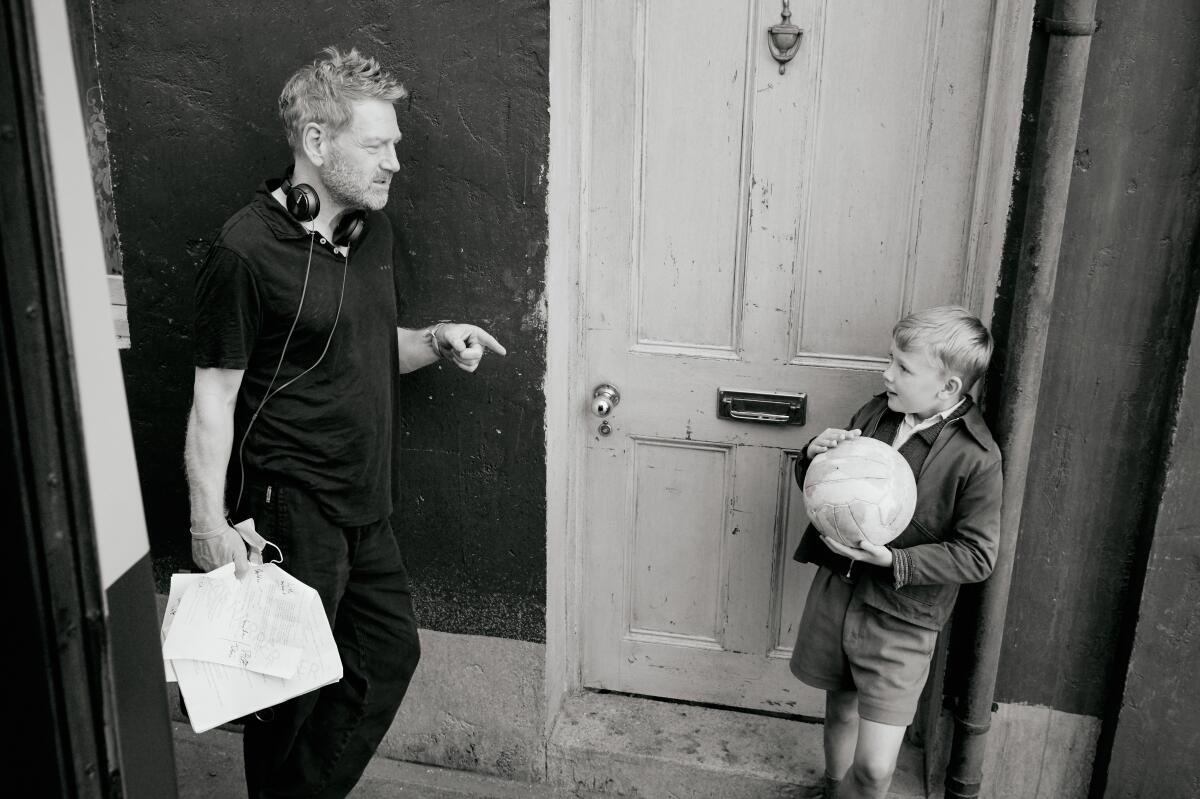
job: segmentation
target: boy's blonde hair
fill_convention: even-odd
[[[957,306],[938,306],[908,314],[895,325],[892,332],[893,340],[899,349],[906,352],[924,349],[936,365],[944,371],[959,376],[963,383],[963,392],[968,392],[986,372],[993,350],[992,337],[980,320],[964,308]]]
[[[407,90],[382,69],[377,60],[362,55],[354,48],[344,53],[332,46],[323,51],[324,57],[296,71],[285,84],[278,101],[280,116],[284,126],[288,142],[294,153],[298,153],[304,128],[311,121],[327,126],[331,135],[339,132],[351,121],[354,102],[376,99],[394,103],[407,96]]]

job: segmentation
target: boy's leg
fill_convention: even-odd
[[[861,595],[855,595],[846,611],[844,646],[858,693],[859,729],[853,764],[842,783],[840,798],[885,797],[893,775],[906,728],[912,722],[929,669],[930,659],[936,643],[937,631],[915,625],[865,604]]]
[[[847,606],[853,592],[853,585],[823,566],[814,575],[798,628],[797,637],[790,664],[793,674],[807,684],[826,691],[826,716],[824,730],[825,771],[823,787],[814,796],[832,797],[836,795],[836,782],[851,764],[857,736],[858,712],[856,690],[843,649],[843,622]]]
[[[886,724],[860,719],[858,727],[858,735],[852,765],[840,785],[838,799],[884,799],[890,785],[896,766],[906,727]]]
[[[832,690],[826,692],[826,712],[824,724],[824,740],[825,774],[829,780],[841,780],[853,763],[859,732],[859,724],[857,692],[853,690]]]

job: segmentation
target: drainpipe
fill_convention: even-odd
[[[1025,219],[1016,277],[1004,383],[998,399],[996,438],[1004,457],[1004,484],[999,552],[992,576],[978,588],[974,601],[954,623],[967,627],[971,653],[964,691],[955,706],[953,738],[945,785],[945,799],[974,799],[979,797],[1015,551],[1022,511],[1069,189],[1097,0],[1054,0],[1052,14],[1043,20],[1049,41]]]

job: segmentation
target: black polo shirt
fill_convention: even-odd
[[[346,527],[368,524],[390,514],[395,483],[393,471],[397,448],[398,347],[396,336],[401,299],[393,263],[393,240],[390,225],[383,212],[369,212],[363,238],[343,257],[319,235],[311,236],[270,193],[278,182],[260,186],[253,201],[226,221],[197,276],[195,299],[195,366],[245,370],[235,410],[235,434],[228,475],[230,503],[239,486],[239,445],[247,482],[293,485],[308,490],[331,521]],[[247,426],[272,382],[271,394],[246,434]]]

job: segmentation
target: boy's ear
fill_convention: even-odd
[[[943,389],[947,394],[949,396],[956,396],[963,393],[963,381],[958,375],[951,375],[945,382]]]

